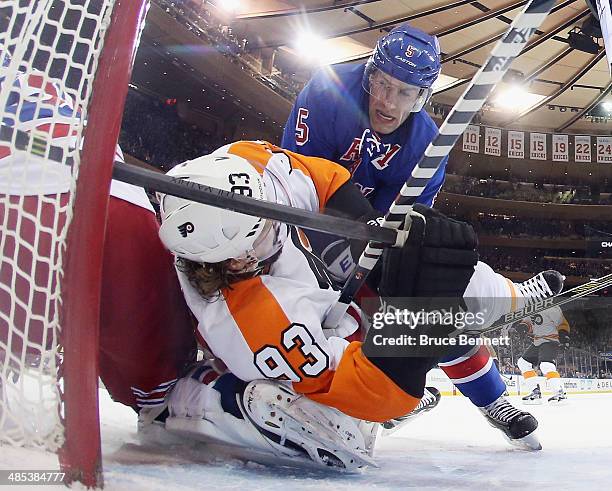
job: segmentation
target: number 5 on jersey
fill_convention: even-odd
[[[281,342],[279,346],[266,345],[255,353],[254,357],[255,365],[266,378],[285,380],[296,382],[302,381],[304,377],[313,378],[318,376],[329,367],[329,357],[316,343],[312,335],[303,324],[294,323],[281,333]],[[287,360],[291,356],[295,361],[294,350],[299,352],[304,362],[295,367]]]
[[[299,108],[296,120],[295,137],[296,135],[296,143],[299,147],[305,144],[309,141],[309,127],[305,121],[308,117],[309,113],[309,110],[305,108]]]

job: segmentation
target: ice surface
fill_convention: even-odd
[[[200,444],[142,444],[136,436],[136,418],[131,410],[111,401],[106,391],[101,390],[101,405],[104,465],[106,490],[158,491],[222,489],[295,491],[300,490],[376,490],[418,488],[443,489],[531,489],[535,490],[610,489],[612,480],[612,394],[592,394],[570,395],[567,404],[560,406],[528,406],[540,422],[539,433],[544,449],[539,452],[526,452],[510,446],[496,429],[491,428],[477,410],[463,397],[443,397],[438,407],[414,421],[399,432],[378,442],[376,456],[381,468],[365,470],[357,474],[342,474],[331,472],[267,466],[230,458],[220,458],[207,446]],[[29,450],[0,447],[0,469],[38,468],[43,469],[57,468],[56,457]],[[519,398],[511,398],[516,404]]]

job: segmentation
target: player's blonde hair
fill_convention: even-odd
[[[253,273],[238,272],[230,268],[231,259],[216,263],[201,263],[178,257],[176,261],[177,269],[186,275],[189,282],[205,300],[210,301],[217,300],[221,295],[221,291],[226,288],[231,288],[231,285],[242,280],[253,276]]]

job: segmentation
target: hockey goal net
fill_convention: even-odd
[[[67,481],[80,480],[89,486],[102,485],[97,391],[98,327],[101,264],[106,204],[121,116],[135,50],[147,0],[0,0],[0,267],[0,454],[3,446],[27,446],[57,453]]]

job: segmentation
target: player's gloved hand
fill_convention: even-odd
[[[512,325],[512,328],[516,331],[518,335],[522,338],[526,337],[529,331],[529,325],[525,320],[521,320],[516,322]]]
[[[559,337],[559,341],[561,348],[566,349],[568,349],[570,345],[570,337],[569,333],[565,330],[560,330],[558,333]]]
[[[388,248],[383,252],[381,278],[378,287],[380,295],[387,297],[438,297],[461,298],[474,271],[478,258],[477,248],[478,244],[477,236],[470,224],[452,219],[433,209],[417,204],[413,209],[416,214],[411,215],[412,222],[408,239],[402,248]]]

